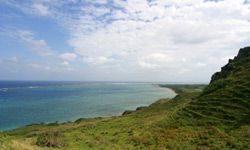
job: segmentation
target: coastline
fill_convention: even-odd
[[[175,91],[175,90],[166,86],[160,86],[163,84],[152,84],[155,85],[163,89],[165,88],[166,89],[169,91],[173,92],[175,95],[174,97],[170,98],[163,98],[159,99],[152,103],[147,106],[140,106],[138,107],[134,110],[126,110],[120,115],[118,116],[122,116],[130,114],[140,110],[146,108],[155,103],[156,103],[162,99],[167,99],[172,100],[173,99],[178,95],[180,95],[176,92]]]
[[[76,123],[83,120],[103,119],[109,119],[117,117],[119,117],[133,113],[134,113],[142,109],[144,109],[157,102],[163,99],[168,99],[170,100],[174,98],[179,94],[177,93],[176,93],[174,89],[168,87],[164,87],[160,85],[162,84],[152,84],[154,85],[172,92],[176,95],[175,96],[171,98],[166,98],[166,97],[158,99],[155,101],[145,106],[146,105],[139,106],[132,110],[125,110],[122,112],[115,114],[103,116],[92,117],[86,118],[81,118],[81,117],[76,119],[68,120],[60,122],[61,121],[49,122],[44,122],[36,123],[36,122],[22,126],[10,129],[2,130],[0,130],[0,132],[8,132],[20,129],[27,127],[36,125],[53,126],[64,124],[71,123]]]
[[[175,94],[175,96],[179,95],[179,93],[177,93],[175,89],[171,88],[164,86],[166,87],[162,86],[160,85],[162,84],[158,84],[159,87],[164,89],[164,88],[169,90],[170,91]],[[174,97],[173,96],[173,98],[174,98]]]

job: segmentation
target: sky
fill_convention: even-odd
[[[65,80],[88,81],[144,81],[183,82],[209,82],[212,74],[217,71],[228,62],[228,58],[233,58],[241,47],[250,46],[250,0],[0,0],[0,80]]]

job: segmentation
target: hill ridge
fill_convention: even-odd
[[[247,47],[240,49],[238,54],[235,58],[230,60],[225,66],[221,68],[221,71],[214,74],[211,78],[211,82],[203,91],[199,96],[186,107],[184,111],[186,110],[185,115],[191,112],[196,113],[201,115],[199,116],[207,116],[207,118],[201,118],[203,124],[207,124],[208,122],[211,124],[226,124],[234,126],[246,125],[250,123],[250,65],[250,47]],[[197,119],[198,118],[197,114],[192,116]]]

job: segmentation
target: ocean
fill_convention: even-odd
[[[79,118],[83,118],[100,117],[121,115],[126,110],[133,110],[140,106],[147,106],[161,98],[171,98],[175,96],[175,93],[171,90],[166,88],[162,88],[156,85],[149,83],[107,82],[77,82],[31,81],[0,81],[0,130],[8,130],[34,123],[44,123],[73,121]]]

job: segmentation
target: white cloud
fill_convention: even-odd
[[[69,66],[69,62],[65,61],[60,64],[63,66]]]
[[[106,14],[110,13],[112,11],[108,8],[104,7],[99,7],[91,6],[89,7],[84,7],[81,9],[85,14],[92,15],[95,17],[99,17]]]
[[[96,4],[100,4],[98,5],[103,4],[107,4],[108,2],[108,0],[86,0],[84,1],[89,3]]]
[[[70,27],[72,36],[69,42],[77,54],[87,56],[91,59],[85,62],[96,64],[105,64],[106,60],[114,55],[119,56],[121,67],[125,68],[129,66],[135,69],[130,70],[138,70],[138,66],[147,70],[154,69],[161,71],[161,69],[178,72],[185,75],[185,73],[195,72],[200,69],[207,70],[207,71],[200,72],[200,76],[205,76],[209,81],[209,76],[223,65],[226,61],[215,61],[229,55],[235,55],[239,47],[245,46],[246,42],[250,40],[250,11],[249,6],[245,5],[243,0],[206,1],[200,0],[189,0],[185,1],[179,0],[168,1],[160,0],[150,1],[129,0],[117,3],[115,4],[123,9],[113,9],[107,20],[114,19],[112,22],[101,22],[93,16],[88,16],[88,20],[84,19],[76,20],[72,22],[74,28]],[[121,55],[126,50],[135,52],[133,54]],[[104,59],[93,59],[100,57]],[[140,65],[131,65],[131,63]],[[171,69],[176,67],[176,70]]]
[[[100,57],[84,57],[83,60],[84,62],[95,65],[100,65],[110,62],[114,61],[113,60],[109,58],[102,56],[98,56]]]
[[[53,55],[54,52],[51,49],[47,44],[46,41],[39,39],[35,39],[34,34],[33,32],[25,30],[20,30],[16,32],[18,33],[17,34],[16,36],[22,40],[20,41],[23,41],[26,46],[30,48],[33,52],[35,52],[40,55],[42,56],[46,56]]]
[[[149,55],[143,58],[150,61],[161,62],[166,62],[173,61],[173,58],[170,57],[165,54],[161,53],[153,53]]]
[[[62,53],[64,54],[60,54],[59,57],[60,59],[67,62],[75,60],[77,57],[78,56],[74,53]]]
[[[199,67],[205,67],[207,64],[200,62],[198,62],[197,65]]]
[[[151,1],[145,0],[132,0],[122,1],[118,0],[108,1],[107,0],[97,1],[88,0],[79,2],[74,0],[64,1],[59,1],[45,1],[42,3],[31,3],[37,5],[40,15],[48,15],[69,31],[69,37],[68,44],[74,49],[74,53],[66,53],[59,56],[65,66],[71,61],[75,60],[77,56],[83,56],[83,62],[93,65],[88,71],[98,70],[100,66],[120,66],[110,71],[119,78],[121,68],[129,70],[126,75],[132,78],[130,74],[144,74],[144,80],[151,79],[151,70],[157,71],[160,79],[179,79],[178,73],[196,81],[198,74],[202,80],[208,80],[212,73],[220,68],[225,62],[227,58],[235,55],[240,47],[246,46],[250,40],[250,4],[247,4],[245,0],[224,0],[220,1],[206,0],[155,0]],[[32,49],[38,49],[39,52],[51,52],[47,44],[44,40],[35,39],[33,34],[24,32],[21,37]],[[172,77],[168,72],[176,73],[176,78]]]
[[[145,61],[140,61],[139,64],[142,68],[149,69],[158,69],[161,67],[159,65],[151,63],[143,62]]]
[[[161,69],[165,68],[170,65],[171,65],[170,63],[175,59],[165,54],[161,53],[153,53],[151,54],[150,54],[141,58],[139,62],[139,64],[142,68],[153,69]]]
[[[47,63],[47,65],[45,64],[31,63],[27,65],[29,66],[27,67],[30,67],[34,69],[40,69],[38,70],[42,69],[48,71],[52,70],[51,69],[51,65],[50,67]]]
[[[43,16],[47,16],[50,12],[49,11],[49,7],[41,3],[34,3],[32,6],[33,10],[38,14],[42,15]]]
[[[62,60],[61,65],[62,66],[64,67],[68,70],[72,70],[72,68],[70,66],[70,62],[76,59],[77,57],[78,56],[74,53],[64,53],[59,55],[59,59]]]

